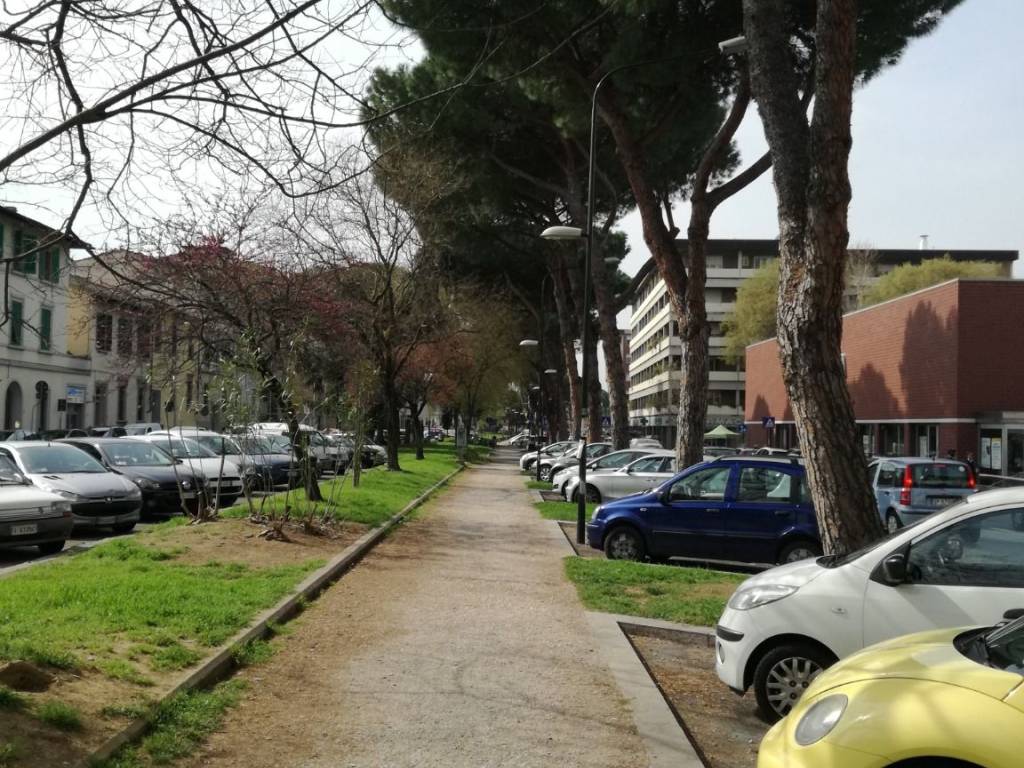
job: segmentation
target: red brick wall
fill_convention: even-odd
[[[980,282],[960,282],[961,312],[959,327],[960,377],[961,383],[958,393],[958,409],[961,414],[973,416],[982,411],[1024,411],[1024,299],[1024,281]]]

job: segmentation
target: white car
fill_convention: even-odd
[[[773,721],[787,714],[813,679],[827,666],[869,645],[901,635],[939,628],[997,624],[1007,610],[1024,608],[1024,488],[1008,488],[979,493],[954,506],[925,518],[876,544],[845,556],[826,556],[775,567],[744,581],[732,596],[716,627],[716,671],[721,681],[740,694],[753,687],[759,710]]]
[[[21,474],[16,465],[8,457],[0,457],[0,549],[8,547],[36,546],[42,555],[54,554],[61,551],[73,528],[72,506],[70,501],[57,494],[40,490]]]
[[[664,447],[658,439],[648,436],[646,437],[641,437],[630,439],[630,447],[644,447],[660,449]]]
[[[560,441],[544,446],[538,451],[532,451],[525,453],[520,457],[519,462],[520,469],[525,471],[530,469],[536,462],[538,456],[549,457],[558,457],[562,455],[570,449],[578,445],[578,441]]]
[[[636,493],[650,491],[673,477],[677,474],[675,452],[664,449],[649,449],[649,455],[640,458],[623,467],[610,472],[587,476],[587,500],[598,503],[620,498]],[[578,475],[566,486],[566,497],[571,500],[576,497],[579,481]]]
[[[243,493],[242,469],[232,460],[219,455],[192,439],[169,431],[151,433],[124,439],[144,441],[156,445],[188,467],[193,473],[203,475],[207,480],[207,488],[213,489],[219,499],[220,506],[231,506]]]
[[[612,452],[591,461],[587,465],[588,480],[592,474],[604,474],[615,471],[644,456],[657,452],[655,448],[630,448]],[[552,489],[558,492],[568,501],[573,500],[575,489],[578,485],[578,478],[579,470],[578,465],[572,465],[561,470],[552,482]],[[572,491],[568,489],[572,484]]]

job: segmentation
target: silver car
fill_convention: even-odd
[[[551,458],[544,458],[540,459],[541,469],[540,479],[554,482],[559,472],[571,466],[578,466],[579,460],[579,445],[559,457]],[[586,445],[586,457],[588,461],[602,456],[612,451],[612,444],[604,441],[599,443],[590,443]]]
[[[120,534],[130,531],[140,519],[142,496],[140,489],[126,477],[108,470],[98,461],[80,449],[70,445],[32,441],[3,443],[0,447],[0,455],[11,459],[22,473],[38,488],[57,495],[71,502],[71,512],[76,527],[109,527]]]
[[[975,475],[967,463],[951,459],[942,460],[916,457],[879,458],[869,465],[869,472],[880,517],[890,533],[957,502],[977,491]]]
[[[638,458],[654,453],[656,449],[640,447],[641,448],[630,448],[612,452],[591,461],[587,465],[587,472],[588,478],[593,474],[603,474],[615,471],[625,466]],[[574,465],[561,470],[553,482],[553,490],[558,491],[568,502],[575,499],[575,491],[578,486],[578,465]]]
[[[587,500],[598,503],[619,498],[639,492],[648,492],[670,479],[677,473],[675,454],[671,451],[661,449],[634,461],[626,466],[611,472],[587,476]],[[578,493],[578,488],[572,488],[572,494]]]

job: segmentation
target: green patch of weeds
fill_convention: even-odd
[[[528,489],[537,490],[551,490],[551,483],[542,481],[533,480],[529,480],[526,485]]]
[[[11,689],[5,685],[0,685],[0,709],[7,710],[19,710],[25,708],[27,701],[26,697],[20,693]]]
[[[545,519],[561,521],[568,521],[573,522],[577,520],[578,512],[577,503],[548,501],[534,503],[534,506]],[[586,519],[588,520],[592,517],[594,510],[597,505],[593,503],[586,503]]]
[[[127,703],[104,706],[99,713],[104,717],[110,718],[139,719],[145,717],[149,711],[149,706],[142,702],[131,702]]]
[[[194,664],[200,660],[201,654],[178,643],[174,643],[163,647],[151,655],[150,662],[154,669],[168,671],[184,669]]]
[[[136,685],[148,687],[154,685],[154,681],[147,677],[132,664],[128,661],[114,658],[101,661],[96,664],[97,669],[109,678],[121,680]]]
[[[591,610],[645,617],[711,627],[720,616],[729,597],[745,576],[700,568],[690,568],[623,561],[567,557],[565,561],[566,574],[575,585],[584,605]]]
[[[17,743],[6,741],[0,741],[0,768],[13,768],[15,762],[20,756],[22,752],[21,748]]]
[[[264,662],[270,658],[275,653],[275,649],[272,644],[264,640],[255,639],[233,649],[232,654],[235,661],[239,666],[253,666]]]
[[[77,709],[61,701],[53,700],[41,702],[35,709],[35,714],[38,719],[62,731],[79,731],[83,726],[81,716]]]

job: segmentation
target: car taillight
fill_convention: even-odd
[[[906,466],[904,471],[903,482],[903,486],[900,492],[899,501],[901,505],[911,505],[911,491],[913,483],[911,470],[910,466]]]
[[[976,478],[973,472],[968,468],[968,474],[967,487],[970,489],[976,489]]]

